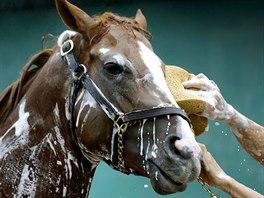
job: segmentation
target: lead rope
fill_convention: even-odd
[[[222,198],[218,195],[217,195],[213,192],[212,191],[210,188],[210,186],[201,178],[203,177],[197,177],[197,180],[201,185],[205,192],[207,192],[210,196],[212,198]]]

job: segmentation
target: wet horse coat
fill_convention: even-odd
[[[72,40],[74,44],[74,55],[79,62],[85,65],[88,74],[106,98],[120,111],[125,113],[141,109],[149,109],[162,106],[177,106],[166,84],[163,71],[164,65],[160,59],[154,54],[150,44],[146,38],[146,20],[139,10],[134,20],[107,13],[97,18],[92,18],[81,10],[66,1],[56,1],[58,11],[66,25],[74,31],[66,31],[60,35],[57,46],[52,49],[45,50],[34,56],[24,68],[21,77],[0,95],[0,196],[5,197],[13,196],[17,197],[28,196],[83,197],[87,196],[96,166],[101,161],[112,161],[118,156],[112,156],[115,149],[113,134],[113,122],[91,94],[82,87],[78,93],[74,106],[73,115],[69,110],[72,81],[71,74],[67,68],[59,49],[66,40]],[[193,180],[200,174],[200,149],[189,126],[188,122],[181,117],[168,115],[135,121],[123,135],[123,158],[126,169],[134,173],[150,178],[154,190],[162,194],[166,194],[184,190],[187,183]],[[75,132],[78,140],[77,144],[72,138],[69,123],[72,115],[74,119]]]

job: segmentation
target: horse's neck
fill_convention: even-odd
[[[28,90],[17,106],[17,108],[12,112],[11,119],[6,119],[10,122],[5,124],[5,130],[0,138],[0,198],[1,192],[9,196],[16,194],[19,196],[35,194],[37,196],[42,196],[42,194],[62,197],[63,195],[81,197],[86,195],[88,186],[92,176],[92,166],[83,156],[80,151],[71,138],[69,127],[67,96],[69,90],[65,68],[56,66],[47,65],[43,69]]]

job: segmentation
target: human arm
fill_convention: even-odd
[[[246,117],[240,113],[229,104],[225,100],[221,94],[220,90],[214,82],[210,80],[203,74],[199,74],[195,76],[190,80],[183,83],[184,87],[192,94],[200,96],[208,100],[212,105],[204,110],[200,115],[212,120],[224,120],[231,130],[239,142],[242,146],[252,157],[263,165],[264,165],[264,127],[263,127]]]
[[[230,195],[235,198],[246,198],[250,197],[259,198],[263,198],[264,196],[240,183],[231,177],[226,174],[217,163],[210,153],[206,149],[205,145],[201,144],[199,144],[201,148],[203,157],[202,162],[201,160],[202,170],[200,176],[204,182],[206,182],[208,185],[213,186],[222,190]]]

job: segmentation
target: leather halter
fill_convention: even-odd
[[[64,60],[67,65],[72,77],[71,97],[69,99],[69,111],[71,115],[70,124],[71,135],[75,143],[79,146],[77,135],[75,130],[74,111],[75,102],[79,91],[82,86],[85,88],[100,106],[102,109],[113,122],[113,138],[114,144],[112,147],[112,160],[104,160],[115,169],[127,174],[132,172],[126,168],[123,157],[123,135],[126,131],[128,127],[132,124],[132,121],[136,121],[160,116],[169,115],[175,115],[180,116],[188,122],[191,127],[190,121],[186,113],[182,109],[172,106],[159,107],[155,107],[148,109],[144,109],[130,112],[126,113],[121,112],[112,104],[108,100],[96,85],[90,77],[86,70],[86,68],[83,64],[79,64],[75,57],[73,52],[74,46],[73,41],[69,39],[64,42],[60,48],[60,53]],[[115,152],[116,138],[117,140],[117,156],[115,156]]]

